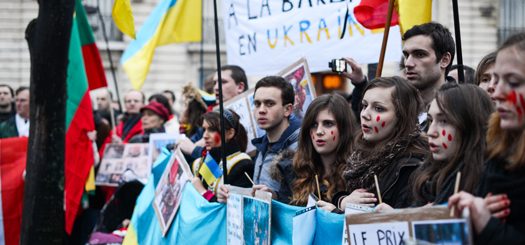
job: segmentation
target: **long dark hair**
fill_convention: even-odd
[[[225,122],[225,131],[233,128],[235,132],[234,137],[228,142],[235,142],[239,146],[241,151],[244,152],[246,151],[248,139],[247,137],[247,133],[243,125],[239,123],[240,116],[231,110],[227,109],[225,112],[226,115],[228,112],[231,117],[230,119],[229,116],[225,116],[224,120]],[[207,122],[209,126],[209,130],[217,132],[220,132],[220,116],[218,112],[209,112],[203,115],[203,120]]]
[[[421,191],[422,186],[429,180],[432,182],[431,190],[435,196],[441,192],[444,187],[444,181],[457,170],[460,164],[464,164],[461,170],[465,174],[462,176],[460,188],[463,190],[470,192],[474,191],[478,183],[483,168],[484,152],[486,145],[486,136],[488,120],[493,110],[492,102],[488,95],[482,89],[475,85],[471,84],[465,84],[445,83],[436,94],[435,98],[439,108],[443,113],[447,121],[457,129],[459,142],[459,146],[451,158],[444,161],[437,161],[430,159],[413,174],[414,182],[412,187],[415,199],[426,202],[431,201],[425,199]]]
[[[375,88],[389,88],[394,87],[391,97],[392,102],[393,102],[397,119],[396,125],[393,127],[396,129],[390,136],[378,143],[371,145],[364,141],[363,137],[363,133],[360,129],[356,137],[356,144],[359,149],[371,151],[373,154],[389,142],[406,137],[418,130],[418,116],[422,111],[424,106],[422,98],[418,90],[405,79],[397,76],[392,77],[383,77],[372,80],[365,88],[363,92],[363,96],[368,90]],[[424,149],[423,152],[427,152]]]
[[[328,189],[325,197],[319,197],[329,201],[337,191],[341,191],[345,189],[345,184],[341,174],[345,168],[346,162],[350,155],[353,149],[353,137],[357,129],[356,124],[356,120],[347,101],[341,95],[335,94],[327,94],[318,97],[311,103],[306,112],[302,122],[298,144],[298,148],[294,157],[293,164],[293,168],[297,177],[292,184],[293,188],[292,203],[298,205],[306,204],[309,193],[313,193],[317,188],[314,176],[316,174],[320,177],[324,176],[327,170],[325,169],[320,156],[315,149],[312,142],[310,132],[311,127],[316,121],[318,115],[321,111],[326,110],[333,114],[340,134],[339,143],[335,151],[337,156],[333,166],[332,174],[327,181]]]

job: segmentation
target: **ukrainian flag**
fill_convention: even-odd
[[[221,175],[222,177],[222,170],[221,170],[219,165],[208,152],[206,156],[202,165],[200,166],[199,173],[204,179],[208,185],[210,185],[216,181]]]
[[[144,23],[136,38],[126,49],[121,59],[121,63],[133,86],[137,90],[141,88],[145,80],[151,64],[156,47],[172,43],[191,42],[199,42],[202,38],[202,0],[162,0],[156,7]]]

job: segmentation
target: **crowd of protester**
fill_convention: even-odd
[[[319,195],[318,206],[327,211],[339,213],[350,203],[375,207],[378,212],[411,207],[424,207],[447,203],[457,217],[465,209],[469,209],[476,244],[495,244],[500,241],[509,244],[525,244],[525,212],[521,208],[525,203],[525,42],[525,33],[513,35],[499,48],[482,59],[476,69],[464,66],[464,80],[459,79],[457,66],[452,65],[455,53],[455,45],[450,30],[434,22],[412,27],[403,36],[403,67],[398,76],[368,79],[357,62],[349,56],[343,59],[353,69],[342,74],[355,85],[351,97],[346,98],[337,93],[320,95],[312,101],[302,119],[293,115],[294,90],[291,84],[278,76],[265,77],[256,82],[253,94],[254,106],[253,114],[257,125],[266,134],[251,141],[256,150],[251,156],[246,151],[248,142],[247,133],[236,112],[226,109],[222,115],[212,109],[216,102],[207,98],[206,92],[190,86],[185,87],[183,93],[184,109],[179,113],[174,111],[175,94],[168,90],[151,96],[148,101],[142,92],[133,90],[125,93],[123,113],[111,105],[112,95],[106,92],[98,94],[96,116],[98,152],[101,156],[107,143],[129,143],[148,142],[150,133],[177,131],[185,136],[176,145],[184,154],[195,176],[191,184],[209,201],[226,202],[230,191],[221,178],[211,181],[202,178],[199,171],[209,156],[222,167],[220,146],[224,147],[227,160],[228,184],[272,192],[273,199],[297,206],[305,206],[311,193]],[[0,137],[28,135],[29,89],[23,86],[15,91],[6,85],[0,85]],[[222,94],[225,102],[248,89],[248,79],[240,66],[222,66]],[[218,78],[216,73],[206,87],[218,97]],[[458,193],[454,193],[456,174],[462,173]],[[221,116],[224,120],[225,142],[220,138]],[[376,189],[380,190],[383,203],[379,205]],[[374,175],[380,180],[377,188]]]

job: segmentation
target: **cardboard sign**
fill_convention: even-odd
[[[157,218],[159,221],[163,236],[166,234],[178,210],[183,189],[186,183],[193,178],[192,174],[187,163],[182,153],[177,149],[172,155],[160,179],[155,191],[155,195],[153,205]]]
[[[347,240],[353,245],[376,244],[405,244],[409,241],[434,244],[472,244],[471,235],[471,228],[469,224],[468,214],[464,214],[463,218],[459,219],[451,219],[448,208],[444,206],[434,206],[430,207],[399,209],[389,212],[353,214],[346,215],[346,221],[348,232]]]

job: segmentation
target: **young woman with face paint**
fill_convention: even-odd
[[[374,205],[377,201],[376,190],[374,182],[374,175],[377,175],[383,202],[397,208],[408,207],[411,203],[408,181],[410,174],[417,168],[428,154],[428,146],[418,127],[418,117],[423,107],[423,102],[418,90],[404,79],[399,77],[384,77],[375,79],[366,86],[361,104],[361,130],[356,137],[356,149],[351,156],[344,175],[350,195],[343,198],[340,194],[335,197],[338,208],[343,210],[347,202],[365,205]]]
[[[457,173],[462,172],[459,189],[471,192],[477,188],[480,176],[482,172],[484,151],[486,143],[485,138],[489,116],[493,111],[492,103],[487,93],[477,86],[470,84],[463,84],[447,83],[442,86],[431,103],[428,112],[430,126],[427,135],[432,157],[413,173],[412,189],[416,206],[421,206],[430,203],[439,204],[447,201],[449,197],[453,194]]]
[[[227,154],[228,184],[243,187],[251,187],[252,185],[246,174],[252,177],[254,165],[250,157],[245,153],[247,145],[247,134],[244,127],[240,124],[238,115],[234,112],[230,110],[224,110],[225,134],[226,141],[225,146],[225,154]],[[222,176],[213,180],[210,184],[201,176],[203,166],[209,161],[215,161],[219,166],[222,172],[223,165],[221,159],[221,155],[220,148],[222,144],[220,133],[220,117],[218,112],[209,112],[203,115],[203,126],[204,132],[203,136],[205,147],[202,153],[202,157],[195,160],[192,165],[192,170],[195,176],[192,182],[197,190],[207,199],[211,201],[217,200],[215,196],[220,186],[224,183]]]
[[[494,74],[497,84],[495,90],[492,95],[496,102],[496,112],[490,118],[487,136],[487,152],[488,160],[485,165],[485,170],[480,182],[480,187],[477,194],[482,197],[476,197],[466,192],[461,192],[449,198],[449,207],[454,207],[458,216],[464,208],[470,209],[470,217],[474,228],[476,244],[518,244],[525,244],[525,114],[525,33],[520,33],[509,38],[497,52]],[[490,196],[503,195],[497,202],[490,201]],[[489,197],[483,198],[489,193]]]
[[[335,94],[327,94],[316,98],[310,105],[307,110],[302,122],[298,144],[298,148],[294,157],[292,164],[295,176],[292,186],[292,197],[291,204],[303,206],[307,204],[309,194],[313,193],[318,196],[315,174],[319,180],[321,196],[320,199],[325,201],[319,201],[319,206],[329,211],[335,210],[335,206],[329,203],[336,192],[345,190],[345,182],[340,173],[342,173],[353,148],[353,136],[357,130],[356,120],[347,101],[341,95]]]

